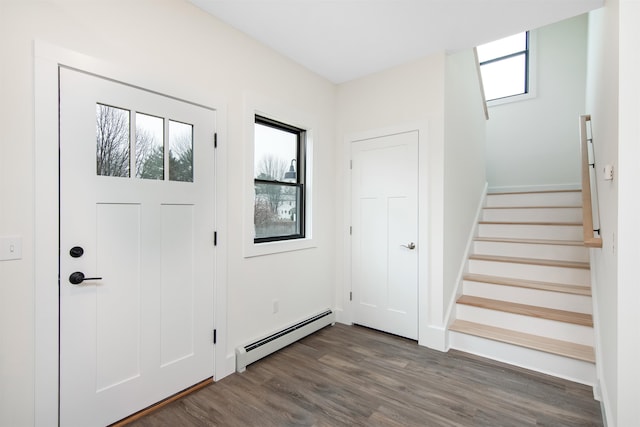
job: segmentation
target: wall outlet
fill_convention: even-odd
[[[9,236],[5,237],[0,237],[0,261],[13,260],[18,260],[22,258],[22,237],[18,236]]]
[[[273,310],[273,314],[275,314],[279,312],[279,300],[275,299],[272,302]]]

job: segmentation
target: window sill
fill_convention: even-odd
[[[523,101],[533,99],[537,96],[534,92],[530,92],[524,94],[516,95],[498,99],[487,101],[487,107],[491,108],[491,107]]]
[[[310,249],[316,247],[315,241],[311,238],[302,239],[279,241],[259,243],[250,242],[245,245],[244,252],[244,257],[246,258],[269,255],[273,254],[296,251]]]

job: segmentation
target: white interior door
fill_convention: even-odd
[[[213,375],[213,308],[214,260],[213,233],[215,221],[214,166],[213,138],[215,123],[214,111],[119,83],[67,69],[61,69],[60,82],[60,425],[89,427],[108,425]]]
[[[417,189],[418,183],[418,132],[414,131],[365,140],[352,143],[352,295],[354,307],[354,323],[417,340],[418,326],[418,221]]]

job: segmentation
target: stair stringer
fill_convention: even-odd
[[[479,224],[482,217],[483,209],[486,203],[487,192],[488,188],[488,182],[485,183],[476,212],[473,226],[469,234],[463,258],[459,268],[455,283],[456,283],[456,287],[450,299],[445,312],[444,319],[445,330],[448,331],[451,324],[456,319],[456,300],[462,295],[463,289],[463,277],[468,271],[468,260],[474,247],[474,239],[477,237]],[[445,348],[449,350],[448,336],[449,335],[445,334]]]

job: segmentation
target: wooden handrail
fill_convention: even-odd
[[[580,115],[580,138],[582,180],[582,201],[583,223],[583,238],[584,246],[594,248],[602,248],[602,238],[598,236],[594,236],[593,215],[592,206],[590,171],[587,130],[587,121],[591,120],[590,115]]]

